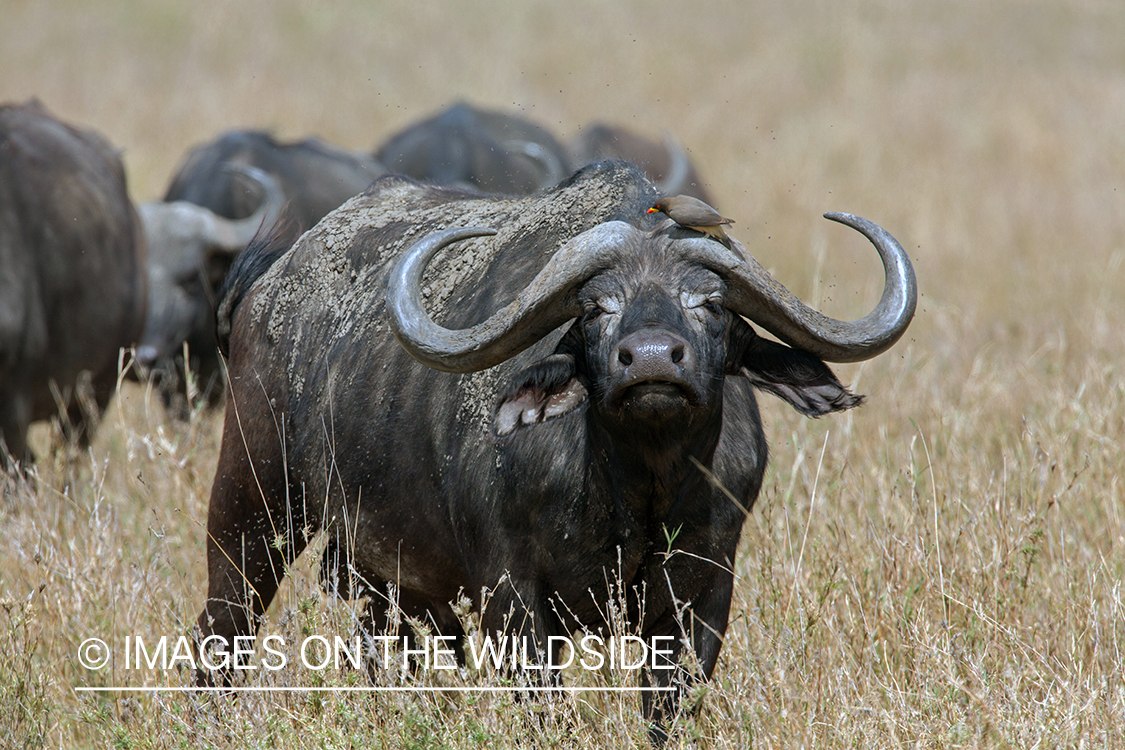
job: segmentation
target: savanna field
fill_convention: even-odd
[[[899,344],[873,361],[834,369],[868,400],[862,408],[810,422],[768,395],[760,399],[772,456],[763,491],[743,530],[729,629],[714,679],[692,695],[700,710],[675,728],[670,747],[1125,748],[1125,324],[1125,5],[1111,0],[884,2],[507,3],[87,2],[0,0],[0,102],[38,98],[64,121],[98,130],[121,150],[134,201],[158,200],[186,150],[232,127],[266,127],[285,140],[314,134],[348,149],[370,150],[401,128],[457,100],[518,112],[570,139],[592,120],[610,121],[655,137],[667,128],[685,144],[734,234],[786,287],[831,316],[850,319],[867,313],[883,287],[878,259],[862,237],[819,217],[831,209],[861,214],[895,234],[914,260],[921,295],[914,323]],[[125,670],[121,655],[126,637],[188,634],[205,598],[204,524],[219,445],[222,412],[197,411],[186,424],[168,419],[156,394],[123,382],[88,452],[68,455],[46,423],[31,433],[38,460],[30,483],[7,481],[0,509],[0,747],[418,748],[647,747],[637,695],[582,691],[536,702],[501,693],[249,692],[234,697],[171,692],[97,693],[77,687],[190,685],[187,670]],[[322,593],[315,542],[268,611],[266,633],[349,635],[357,608]],[[252,677],[253,686],[368,685],[362,671],[288,669]],[[81,667],[78,646],[91,636],[107,640],[117,655],[102,671]],[[455,672],[426,678],[447,686],[480,686],[500,677]],[[589,687],[635,685],[618,673],[569,675]],[[390,671],[377,684],[399,684]]]

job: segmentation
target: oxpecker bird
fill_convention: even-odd
[[[713,208],[699,199],[685,195],[660,198],[646,213],[662,212],[680,226],[694,230],[713,238],[730,248],[732,243],[722,226],[735,223],[730,219],[724,218]]]

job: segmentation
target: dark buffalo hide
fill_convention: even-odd
[[[81,442],[88,438],[93,417],[106,406],[115,388],[120,348],[132,346],[141,333],[146,301],[145,249],[138,219],[127,193],[124,170],[116,150],[100,135],[62,123],[37,102],[0,106],[0,457],[0,468],[11,470],[14,463],[31,460],[25,437],[30,423],[62,414],[68,436]]]

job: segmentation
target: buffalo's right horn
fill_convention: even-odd
[[[496,234],[496,230],[476,227],[449,229],[433,233],[419,240],[400,257],[387,283],[387,309],[393,333],[403,347],[424,365],[448,372],[474,372],[497,365],[537,342],[563,323],[581,314],[575,295],[578,287],[594,274],[613,265],[618,248],[636,237],[636,229],[622,222],[614,221],[596,226],[571,239],[556,251],[536,276],[513,301],[476,326],[461,330],[447,329],[434,322],[424,308],[421,297],[421,279],[427,263],[443,247],[459,240]]]

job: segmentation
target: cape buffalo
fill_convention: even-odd
[[[32,459],[25,438],[30,423],[65,413],[64,428],[69,438],[83,443],[92,431],[91,419],[107,405],[116,385],[120,348],[132,346],[141,332],[146,301],[145,248],[138,218],[128,196],[124,169],[116,150],[98,134],[61,123],[35,100],[27,104],[0,106],[0,469],[7,472]]]
[[[507,113],[484,110],[459,102],[427,120],[413,125],[392,137],[377,151],[376,158],[391,171],[443,185],[472,188],[504,195],[524,195],[554,184],[571,173],[569,159],[565,149],[546,129],[526,119]]]
[[[232,130],[214,141],[194,148],[185,158],[171,182],[163,202],[141,207],[149,232],[152,303],[142,340],[137,348],[137,363],[153,377],[164,402],[175,416],[185,417],[189,408],[184,387],[185,367],[182,348],[187,344],[198,397],[205,403],[214,405],[222,394],[220,368],[214,335],[215,296],[235,256],[244,249],[263,221],[271,225],[285,203],[280,236],[289,243],[335,208],[370,185],[384,171],[371,157],[337,148],[315,139],[283,144],[265,132]],[[219,232],[189,233],[170,231],[165,225],[170,219],[176,227],[198,214],[197,223],[222,228]],[[247,169],[259,186],[247,185]]]
[[[713,672],[728,620],[739,531],[761,487],[767,449],[753,388],[769,391],[812,417],[860,404],[822,361],[856,361],[876,356],[901,337],[914,312],[916,293],[913,271],[901,246],[880,228],[856,216],[829,215],[867,235],[882,256],[888,282],[876,309],[858,322],[836,322],[808,308],[740,253],[648,212],[659,194],[636,168],[621,161],[589,166],[554,188],[524,199],[488,197],[387,176],[283,252],[265,246],[243,254],[229,280],[220,317],[230,316],[228,407],[208,518],[208,597],[198,620],[201,638],[254,634],[286,568],[320,529],[328,533],[323,574],[344,595],[369,597],[368,620],[377,631],[389,627],[387,600],[448,636],[465,635],[451,602],[470,597],[484,633],[531,637],[537,649],[579,629],[606,629],[610,602],[625,601],[627,623],[642,639],[670,638],[672,669],[646,673],[645,681],[675,689],[642,699],[658,740],[692,674],[680,666],[680,651],[690,648],[705,679]],[[745,317],[790,345],[760,338]],[[225,676],[200,672],[203,683]]]

